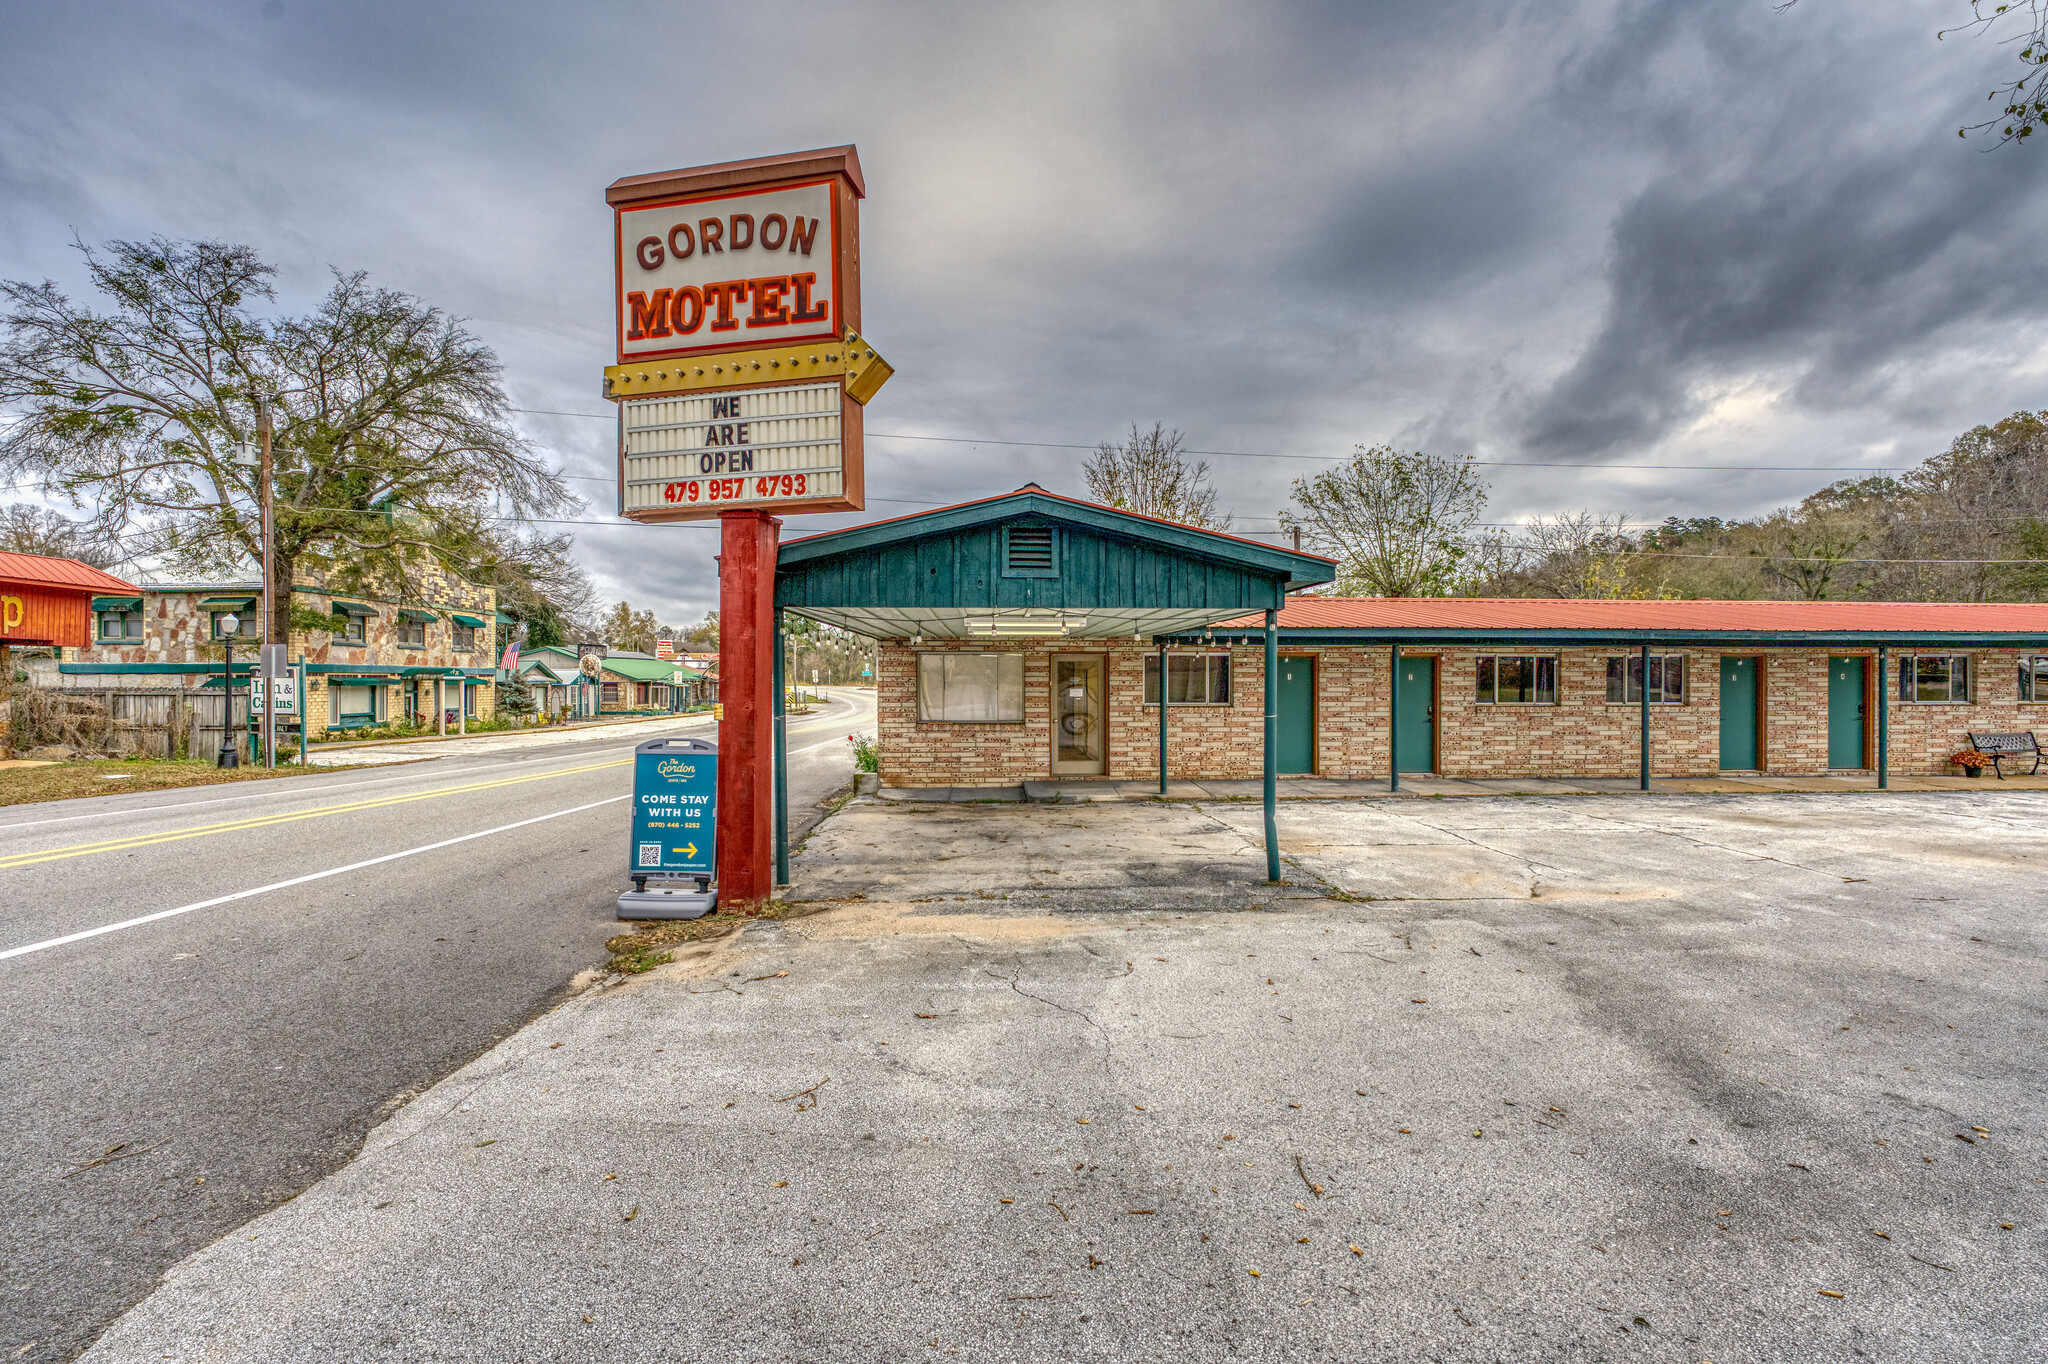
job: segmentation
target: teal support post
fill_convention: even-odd
[[[783,612],[777,608],[773,614],[773,774],[774,796],[775,884],[780,886],[789,884],[788,808],[787,793],[785,679]]]
[[[1281,879],[1276,816],[1277,791],[1275,750],[1277,741],[1278,661],[1277,648],[1277,611],[1270,609],[1265,612],[1264,722],[1263,802],[1268,881],[1277,882]],[[1166,694],[1165,679],[1162,674],[1161,711],[1164,716]]]
[[[1163,638],[1158,641],[1157,652],[1159,688],[1159,793],[1162,798],[1168,794],[1168,726],[1167,703],[1167,660],[1166,643]]]
[[[1651,774],[1651,722],[1649,674],[1649,643],[1640,645],[1639,658],[1641,673],[1639,688],[1640,703],[1640,789],[1646,792],[1650,790]]]
[[[1390,779],[1389,786],[1390,793],[1399,792],[1399,756],[1398,749],[1400,682],[1400,645],[1390,645],[1389,750]]]
[[[1888,789],[1888,696],[1890,684],[1889,647],[1881,645],[1878,650],[1877,663],[1877,785],[1879,790]]]
[[[296,684],[298,691],[299,749],[299,762],[302,769],[308,762],[308,737],[310,718],[308,712],[306,661],[303,654],[299,662]]]

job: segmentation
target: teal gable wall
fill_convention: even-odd
[[[853,549],[778,570],[776,604],[787,607],[987,609],[1034,608],[1071,610],[1201,608],[1225,612],[1279,608],[1285,583],[1275,574],[1198,556],[1040,516],[1022,516],[860,549]],[[1007,577],[1003,575],[1003,526],[1054,526],[1057,530],[1058,577]]]

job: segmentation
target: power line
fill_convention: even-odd
[[[1499,461],[1470,460],[1473,466],[1495,468],[1630,470],[1691,472],[1828,472],[1844,474],[1880,474],[1909,471],[1917,465],[1887,466],[1789,466],[1642,464],[1586,462]],[[1049,449],[1095,451],[1098,445],[996,439],[985,437],[954,437],[900,433],[866,432],[866,438]],[[1263,458],[1298,460],[1337,460],[1349,458],[1349,454],[1290,454],[1286,453],[1208,450],[1184,450],[1184,454],[1199,457]],[[593,414],[516,408],[509,410],[615,421],[615,414]]]

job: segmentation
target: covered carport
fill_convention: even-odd
[[[786,611],[876,640],[937,648],[964,642],[1057,649],[1149,642],[1157,652],[1161,687],[1166,685],[1168,640],[1223,618],[1250,612],[1264,613],[1264,779],[1268,873],[1280,879],[1274,832],[1277,613],[1288,594],[1333,580],[1332,560],[1053,494],[1030,484],[1008,494],[797,540],[780,547],[775,581],[776,815],[777,880],[787,882],[787,810],[783,793],[782,622]],[[1015,723],[1019,735],[997,734],[1012,760],[1031,763],[1034,732],[1024,724],[1019,720],[987,720],[984,729]],[[1158,718],[1160,790],[1166,790],[1170,708],[1162,695]]]

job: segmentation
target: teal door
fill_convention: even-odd
[[[1281,774],[1312,773],[1315,769],[1315,667],[1313,658],[1283,657],[1280,662],[1277,713],[1276,771]]]
[[[1720,659],[1720,767],[1725,770],[1755,770],[1758,766],[1758,694],[1759,660],[1754,658],[1724,658]]]
[[[1829,764],[1831,768],[1862,769],[1865,765],[1865,712],[1866,660],[1862,657],[1832,657],[1829,666],[1828,719]]]
[[[1435,658],[1430,656],[1408,656],[1399,660],[1399,713],[1396,746],[1397,771],[1434,773],[1436,753],[1434,736],[1435,676]]]

